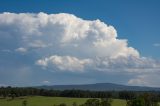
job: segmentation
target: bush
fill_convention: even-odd
[[[83,104],[79,106],[111,106],[112,100],[113,99],[107,98],[102,98],[101,100],[99,99],[89,99]]]
[[[22,102],[22,106],[27,106],[27,101],[25,100],[23,101]]]
[[[111,98],[102,98],[101,101],[101,106],[111,106],[112,100]]]
[[[136,98],[131,100],[127,101],[127,106],[159,106],[158,101],[158,97],[156,95],[152,94],[145,93]]]
[[[85,106],[100,106],[100,100],[98,99],[88,99],[85,104]]]
[[[64,103],[62,103],[57,106],[68,106]]]
[[[127,101],[127,106],[145,106],[145,104],[144,99],[138,98],[136,99],[132,99],[134,100]]]
[[[76,102],[73,102],[72,106],[78,106]]]

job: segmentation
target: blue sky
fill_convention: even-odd
[[[158,21],[160,18],[160,0],[147,0],[135,1],[123,0],[119,1],[115,0],[55,0],[52,1],[48,0],[34,0],[30,1],[26,0],[20,1],[14,0],[10,1],[5,0],[1,0],[0,7],[1,18],[0,23],[0,66],[0,85],[27,86],[49,84],[49,85],[60,84],[76,84],[85,83],[110,82],[131,85],[154,86],[160,86],[158,80],[160,69],[159,58],[160,60],[160,21]],[[38,21],[45,17],[58,23],[58,25],[51,22],[52,24],[47,24],[44,28],[35,26],[37,25],[45,24]],[[16,22],[6,23],[13,19],[19,20]],[[78,40],[75,40],[71,41],[73,36],[76,36]],[[113,39],[116,40],[115,43],[108,44],[107,42],[113,42]],[[60,38],[56,36],[62,36],[61,32],[63,32],[64,37]],[[62,63],[57,63],[57,59],[63,61]],[[61,19],[64,21],[65,25],[62,26]],[[40,32],[42,37],[32,36],[35,35],[39,35]],[[38,22],[34,22],[34,16]],[[55,18],[51,17],[50,14],[53,14]],[[24,37],[28,40],[22,41]],[[78,48],[73,49],[72,45]],[[89,44],[94,43],[94,47]],[[114,29],[108,26],[114,26]],[[27,35],[31,35],[31,37],[26,37]],[[17,13],[25,13],[22,15]],[[63,42],[65,46],[61,46]],[[32,32],[32,29],[37,30]],[[9,14],[5,13],[3,12],[9,12]],[[65,33],[67,29],[69,32]],[[125,38],[128,42],[124,41]],[[98,19],[100,21],[94,21]],[[94,38],[98,36],[98,39]],[[81,38],[85,41],[80,40]],[[132,51],[129,47],[133,49]]]

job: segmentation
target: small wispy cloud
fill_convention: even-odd
[[[10,50],[8,49],[5,49],[1,50],[1,52],[5,52],[9,53],[13,51]]]
[[[27,49],[26,48],[21,47],[14,50],[17,52],[21,52],[23,53],[27,52]]]
[[[50,82],[46,80],[41,82],[44,84],[50,84]]]
[[[160,43],[157,43],[153,44],[153,46],[158,47],[160,47]]]

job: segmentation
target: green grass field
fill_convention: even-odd
[[[27,100],[27,106],[53,106],[55,104],[66,103],[67,105],[68,106],[72,106],[72,103],[75,102],[78,104],[80,104],[84,103],[87,99],[88,98],[72,98],[56,97],[47,97],[38,96],[34,97],[28,97],[20,98],[16,98],[13,100],[4,99],[0,99],[0,106],[22,106],[22,101]],[[123,100],[114,99],[112,105],[113,106],[125,106],[125,101]]]

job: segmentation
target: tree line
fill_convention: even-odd
[[[85,98],[108,98],[121,99],[130,100],[146,93],[150,94],[151,95],[155,95],[153,96],[159,99],[160,99],[160,92],[156,91],[145,91],[147,92],[139,91],[97,91],[81,90],[75,90],[77,89],[69,90],[62,90],[64,91],[57,90],[53,90],[41,89],[29,87],[13,87],[7,86],[9,87],[0,87],[0,96],[5,98],[6,97],[13,97],[28,96],[43,96],[60,97],[68,97]]]
[[[12,87],[8,86],[10,87],[0,87],[0,97],[7,98],[5,97],[9,97],[12,99],[16,98],[14,97],[29,96],[41,96],[60,97],[68,97],[85,98],[89,98],[85,103],[80,105],[81,106],[111,106],[112,99],[122,99],[126,100],[127,105],[125,106],[159,106],[158,102],[160,102],[160,92],[156,91],[150,91],[146,92],[138,91],[97,91],[73,90],[62,90],[64,91],[56,90],[51,90],[41,89],[29,87]],[[27,101],[23,101],[23,105],[26,106],[27,106]],[[58,105],[56,106],[65,106],[67,105],[63,103]],[[77,106],[77,104],[73,102],[73,106]],[[100,98],[102,99],[99,99]]]

